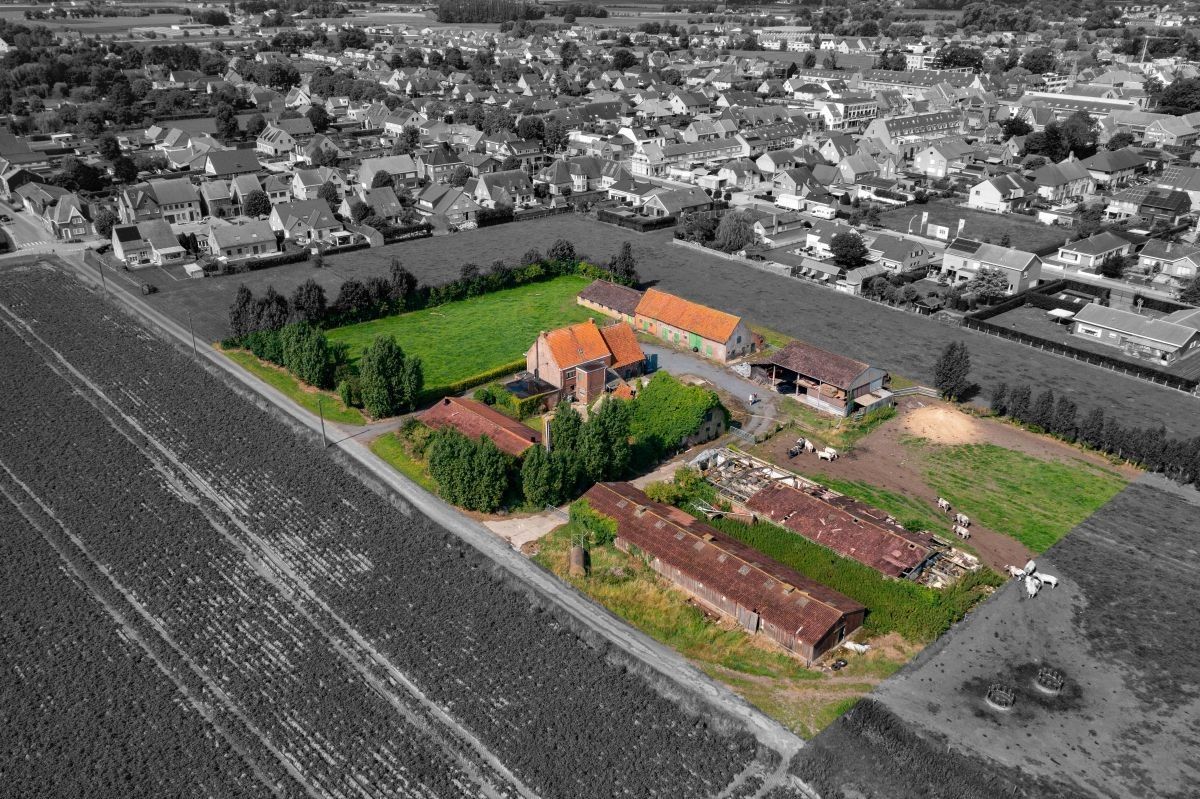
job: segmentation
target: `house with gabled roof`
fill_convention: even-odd
[[[1090,303],[1077,311],[1071,322],[1072,334],[1119,349],[1127,355],[1165,365],[1169,365],[1200,350],[1200,309],[1190,308],[1174,312],[1160,318],[1152,318],[1136,312]]]
[[[114,226],[111,235],[113,254],[129,266],[152,265],[163,265],[177,263],[185,259],[188,253],[183,247],[167,222],[160,218],[141,220],[136,224]]]
[[[309,242],[333,242],[339,232],[345,231],[343,224],[334,217],[325,199],[315,199],[300,199],[279,204],[273,207],[269,221],[272,230],[283,232],[285,238],[303,244]]]
[[[1136,172],[1145,165],[1145,159],[1130,147],[1114,151],[1102,150],[1081,161],[1098,185],[1108,188],[1124,185],[1135,176]]]
[[[170,223],[178,223],[198,221],[202,218],[200,195],[195,185],[188,178],[177,178],[134,184],[122,189],[118,196],[118,214],[122,222],[129,224],[146,219],[161,218]]]
[[[452,225],[461,225],[475,220],[481,207],[466,190],[446,184],[428,184],[416,197],[415,210],[424,217],[442,217]]]
[[[269,222],[261,220],[249,220],[236,224],[210,225],[208,240],[208,250],[213,256],[233,260],[262,257],[278,252],[278,241],[274,230]]]
[[[310,200],[318,198],[318,191],[327,183],[332,184],[337,191],[339,197],[344,197],[348,191],[348,185],[345,178],[339,169],[332,167],[319,167],[308,169],[297,169],[291,182],[291,195],[298,200]]]
[[[1033,178],[1038,196],[1054,204],[1062,204],[1070,200],[1082,198],[1093,193],[1095,189],[1095,181],[1088,169],[1072,155],[1073,156],[1057,164],[1047,164],[1034,171]]]
[[[207,175],[215,177],[230,177],[241,174],[258,172],[262,168],[253,150],[244,149],[240,150],[214,150],[206,153],[204,163],[204,171]]]
[[[558,399],[572,398],[589,404],[603,393],[610,384],[637,376],[644,372],[646,359],[631,326],[619,322],[601,327],[590,319],[584,322],[540,333],[526,353],[526,369],[533,375],[558,389]]]
[[[495,172],[481,175],[476,182],[473,198],[484,208],[495,208],[500,205],[514,207],[534,202],[533,186],[528,173],[520,169]]]
[[[644,294],[639,290],[606,280],[598,279],[580,291],[577,297],[577,303],[582,306],[627,323],[633,325],[637,306]]]
[[[975,146],[957,138],[952,138],[930,143],[914,153],[912,169],[929,177],[942,178],[961,167],[975,150]]]
[[[757,340],[743,320],[739,317],[701,305],[651,287],[644,293],[635,310],[634,327],[638,332],[658,338],[667,343],[687,348],[705,357],[721,362],[726,362],[755,351],[758,345]]]
[[[982,181],[971,188],[967,204],[970,208],[998,213],[1009,213],[1029,209],[1037,192],[1037,186],[1031,181],[1016,173],[1007,173]]]
[[[411,155],[392,155],[379,157],[363,159],[358,170],[358,181],[362,186],[370,187],[377,173],[384,172],[392,176],[394,182],[409,186],[415,186],[420,179],[421,168]]]
[[[1109,231],[1101,231],[1090,236],[1060,245],[1056,258],[1064,264],[1090,271],[1096,271],[1106,260],[1127,255],[1131,252],[1133,246],[1131,242]]]
[[[951,283],[966,283],[976,277],[982,269],[999,271],[1008,281],[1007,294],[1011,296],[1037,284],[1041,276],[1042,261],[1036,254],[1018,249],[959,237],[951,242],[944,253],[940,271]]]

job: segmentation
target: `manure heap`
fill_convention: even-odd
[[[306,432],[301,434],[56,268],[11,263],[0,268],[0,375],[9,417],[0,428],[0,553],[6,594],[0,615],[0,703],[7,734],[0,767],[7,796],[432,797],[640,797],[748,795],[775,782],[776,758],[733,722],[712,723],[663,696],[624,653],[579,632],[574,619],[537,598],[492,562],[391,493],[357,479]]]

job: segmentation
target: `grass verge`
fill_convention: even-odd
[[[299,405],[315,415],[322,413],[325,419],[332,422],[359,425],[366,424],[366,419],[358,409],[345,406],[337,395],[331,392],[317,390],[302,383],[281,367],[263,362],[251,353],[243,350],[221,350],[224,355],[244,369],[283,393]],[[320,411],[318,407],[318,399],[320,399]]]
[[[1113,497],[1126,485],[1127,480],[1116,472],[1078,460],[1068,463],[1042,460],[991,444],[971,444],[948,447],[936,447],[925,454],[927,479],[930,485],[955,506],[985,526],[1016,538],[1036,553],[1046,550]]]
[[[396,433],[390,432],[377,438],[369,444],[371,451],[386,462],[396,470],[433,494],[437,495],[437,484],[429,474],[424,462],[411,454],[405,442]]]

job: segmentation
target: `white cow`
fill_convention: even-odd
[[[969,529],[961,525],[954,525],[953,531],[961,538],[966,539],[970,538],[970,533]]]
[[[819,459],[832,462],[834,460],[838,458],[838,453],[834,448],[827,447],[817,453]]]
[[[1039,591],[1041,586],[1041,582],[1031,574],[1024,578],[1025,589],[1029,598],[1035,597]]]
[[[1019,579],[1025,577],[1025,572],[1019,568],[1015,566],[1010,565],[1006,565],[1006,571],[1011,577]]]
[[[807,439],[803,439],[803,445],[805,452],[810,453],[816,452],[816,447],[813,441]]]
[[[948,513],[952,510],[950,502],[942,497],[939,496],[937,499],[937,504],[940,510],[942,510]]]
[[[1023,571],[1027,574],[1031,574],[1036,571],[1036,564],[1034,560],[1030,559],[1025,565]]]
[[[971,522],[969,518],[966,514],[960,513],[955,514],[955,520],[958,525],[965,527],[969,527]]]
[[[1039,572],[1034,572],[1032,576],[1041,583],[1049,586],[1053,588],[1058,588],[1058,578],[1055,576]]]

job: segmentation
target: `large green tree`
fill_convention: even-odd
[[[934,371],[935,388],[946,398],[957,400],[965,394],[969,387],[970,358],[966,345],[960,341],[955,341],[948,344],[943,350],[935,364]]]
[[[731,211],[722,217],[716,229],[714,243],[716,248],[728,253],[737,252],[754,243],[756,236],[753,229],[753,224],[748,214],[743,211]]]
[[[835,263],[847,269],[859,267],[866,263],[869,252],[861,236],[855,232],[849,231],[836,234],[830,241],[830,246]]]
[[[420,360],[414,356],[407,356],[392,336],[379,335],[375,338],[362,354],[359,364],[360,383],[364,407],[373,417],[382,418],[413,410],[418,400],[423,381]]]

